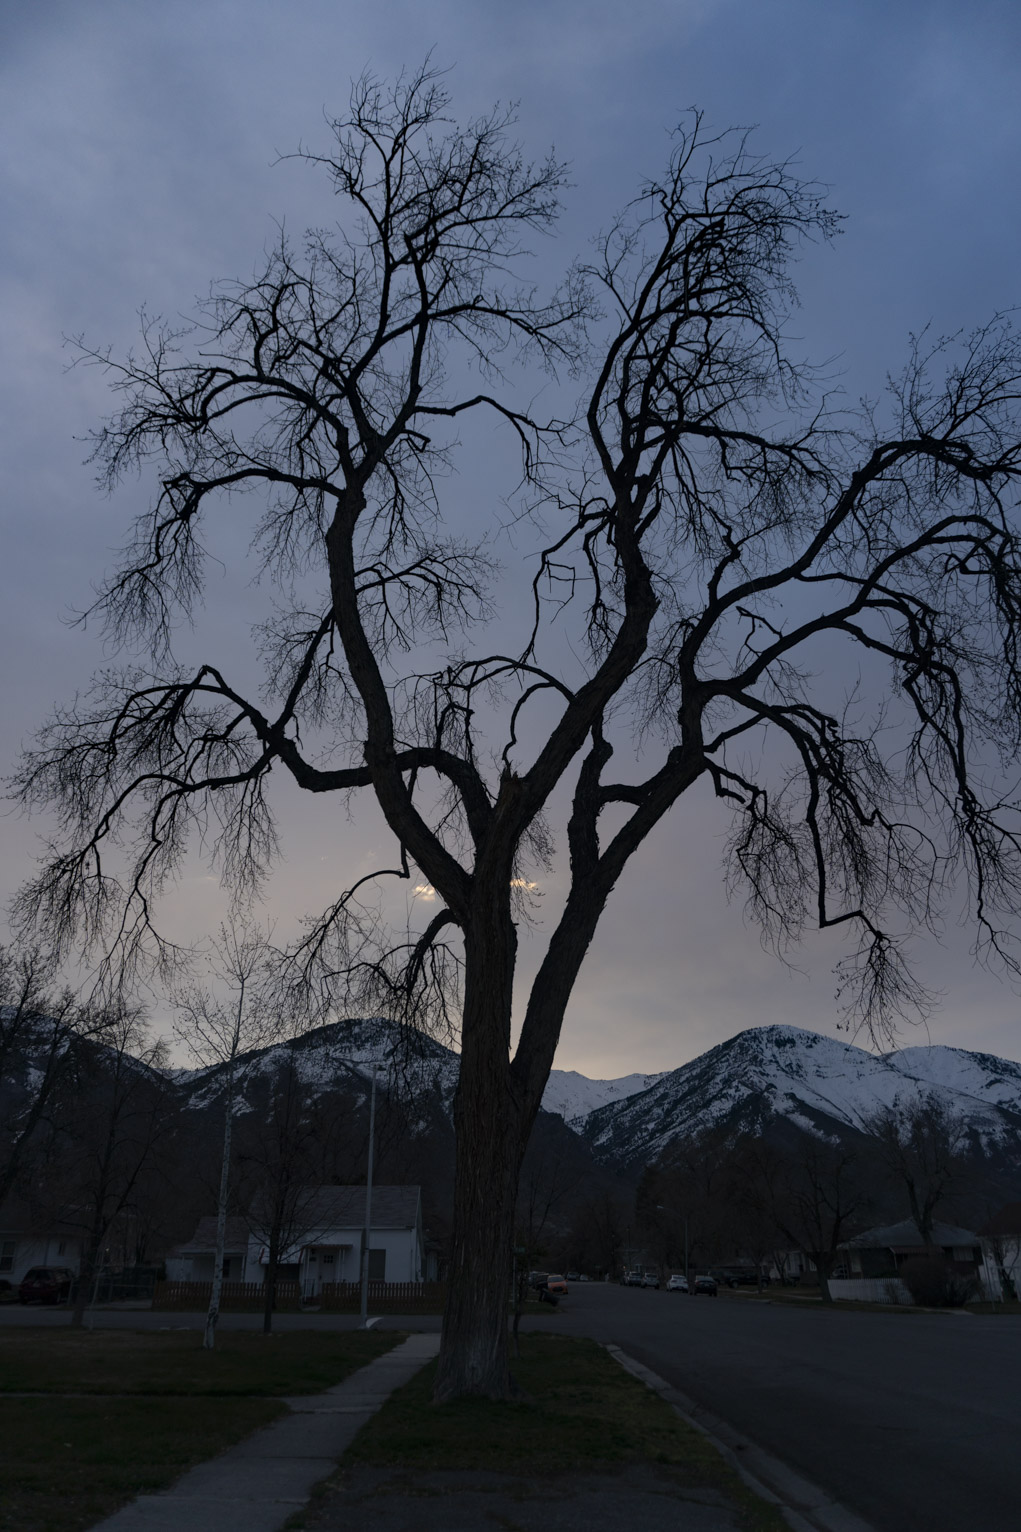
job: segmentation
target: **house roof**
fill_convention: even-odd
[[[307,1229],[358,1229],[364,1225],[366,1190],[365,1186],[311,1186],[301,1201],[298,1218]],[[373,1229],[415,1228],[419,1218],[420,1190],[419,1186],[374,1186],[372,1195],[371,1218]]]
[[[908,1219],[893,1225],[870,1229],[846,1241],[846,1247],[892,1249],[916,1248],[923,1249],[926,1244],[913,1220]],[[977,1245],[980,1237],[971,1231],[935,1221],[932,1227],[932,1244],[939,1247]]]
[[[335,1230],[357,1230],[363,1227],[365,1210],[365,1186],[330,1186],[308,1187],[301,1199],[294,1221],[292,1242],[300,1242],[302,1230],[309,1233]],[[416,1186],[375,1186],[372,1197],[372,1226],[374,1230],[415,1228],[418,1222],[420,1205],[420,1188]],[[214,1251],[216,1243],[216,1216],[200,1217],[194,1235],[174,1248],[169,1254],[178,1255]],[[242,1217],[232,1216],[227,1219],[225,1249],[229,1254],[247,1251],[250,1236],[259,1226]]]
[[[191,1238],[174,1247],[170,1254],[177,1255],[215,1251],[216,1239],[217,1217],[214,1215],[201,1217]],[[247,1248],[249,1235],[248,1223],[244,1218],[234,1216],[226,1218],[225,1251],[232,1254],[244,1252]]]

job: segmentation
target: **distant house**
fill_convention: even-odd
[[[166,1257],[165,1265],[168,1279],[182,1281],[211,1281],[213,1276],[216,1241],[217,1217],[213,1215],[201,1217],[191,1238],[173,1248]],[[250,1233],[246,1219],[228,1216],[222,1273],[226,1280],[244,1281]]]
[[[938,1253],[962,1275],[975,1277],[984,1291],[991,1287],[986,1251],[979,1235],[971,1231],[939,1222],[933,1224],[931,1241],[924,1240],[912,1219],[867,1230],[840,1245],[841,1273],[830,1280],[829,1287],[834,1298],[911,1303],[911,1297],[899,1273],[907,1261]]]
[[[359,1281],[366,1192],[364,1186],[322,1186],[308,1188],[299,1206],[297,1221],[301,1231],[281,1254],[281,1266],[300,1283],[305,1297],[316,1295],[323,1283]],[[417,1283],[435,1275],[428,1267],[423,1237],[420,1187],[416,1186],[378,1186],[372,1194],[369,1276],[374,1281]],[[255,1219],[229,1218],[222,1274],[229,1280],[262,1283],[268,1261],[268,1240]],[[202,1217],[192,1237],[169,1253],[166,1266],[168,1280],[211,1281],[213,1273],[216,1217]]]
[[[33,1216],[29,1208],[11,1201],[0,1210],[0,1280],[16,1287],[30,1268],[38,1266],[67,1268],[77,1275],[80,1265],[81,1241],[80,1231],[56,1219]]]

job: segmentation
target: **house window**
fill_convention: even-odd
[[[386,1250],[382,1249],[369,1249],[368,1276],[370,1281],[385,1282]]]
[[[324,1251],[321,1255],[321,1261],[323,1265],[333,1265],[335,1262],[335,1253],[332,1251]]]
[[[0,1245],[0,1272],[10,1272],[13,1268],[16,1249],[16,1241],[3,1241]]]
[[[58,1242],[57,1252],[58,1256],[63,1256],[66,1252],[66,1241],[62,1240]]]

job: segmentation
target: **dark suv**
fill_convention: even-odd
[[[26,1273],[19,1286],[19,1301],[24,1304],[33,1301],[48,1303],[57,1303],[65,1301],[69,1298],[75,1274],[68,1268],[33,1267]]]

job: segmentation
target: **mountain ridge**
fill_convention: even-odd
[[[868,1132],[869,1117],[884,1108],[934,1097],[964,1119],[969,1132],[985,1152],[997,1146],[1021,1154],[1021,1063],[938,1044],[874,1054],[855,1045],[795,1027],[775,1025],[745,1030],[668,1074],[641,1094],[593,1110],[580,1129],[599,1157],[625,1162],[657,1159],[672,1142],[714,1130],[733,1133],[760,1131],[777,1118],[818,1137],[833,1139]]]
[[[561,1118],[602,1163],[626,1166],[658,1159],[674,1142],[716,1130],[727,1136],[766,1131],[777,1124],[830,1141],[869,1133],[869,1118],[885,1108],[933,1097],[964,1120],[973,1143],[984,1152],[1006,1152],[1021,1163],[1021,1062],[947,1045],[913,1046],[878,1055],[846,1041],[792,1026],[774,1025],[745,1029],[674,1070],[593,1080],[577,1071],[553,1070],[543,1098],[543,1110]],[[458,1056],[452,1048],[425,1036],[409,1038],[380,1017],[331,1024],[294,1041],[265,1047],[247,1061],[243,1085],[280,1066],[285,1048],[304,1085],[313,1091],[345,1083],[362,1101],[367,1094],[372,1060],[386,1059],[378,1081],[411,1099],[429,1100],[449,1118],[458,1077]],[[210,1105],[218,1091],[223,1065],[176,1073],[193,1106]]]

